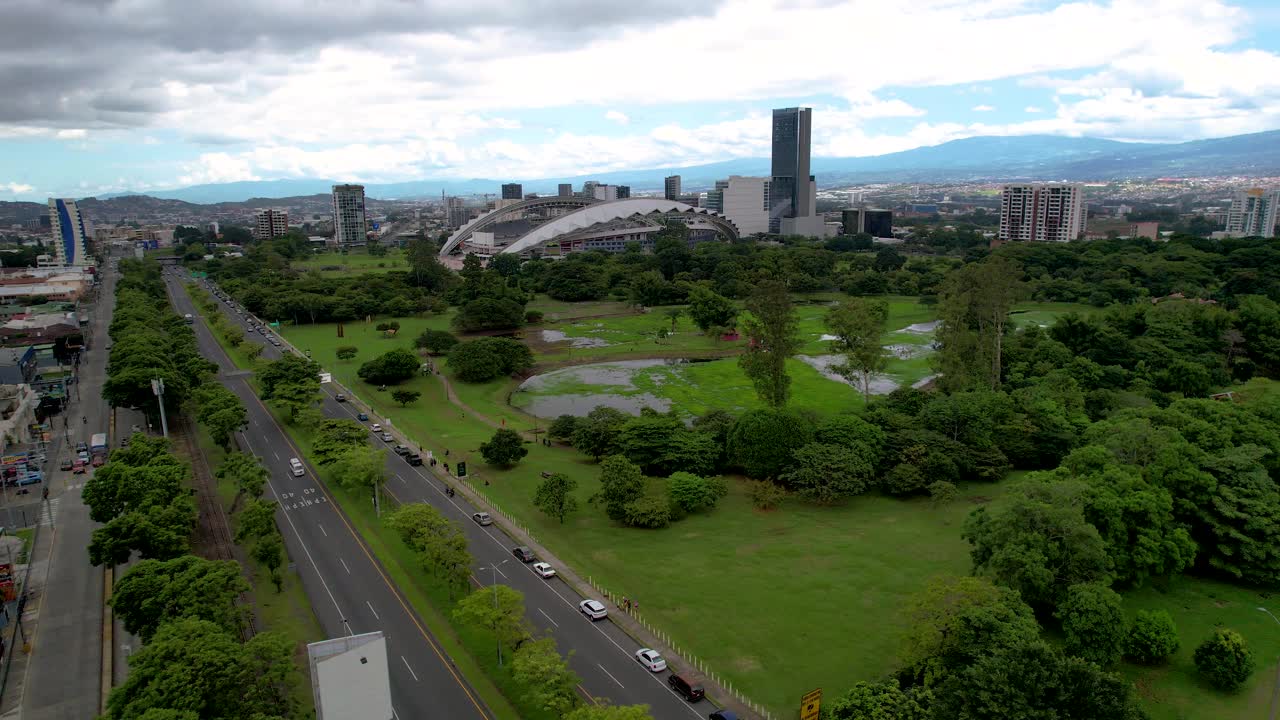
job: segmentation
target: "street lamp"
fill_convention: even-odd
[[[501,562],[492,564],[490,568],[493,573],[493,580],[492,585],[494,592],[494,607],[496,612],[498,606],[497,581],[496,579],[499,567],[507,563],[511,558],[507,558]],[[502,642],[500,637],[497,637],[497,651],[499,667],[503,666],[502,655]]]
[[[1278,662],[1277,669],[1277,674],[1273,684],[1273,690],[1271,699],[1269,716],[1270,720],[1276,720],[1278,700],[1280,700],[1280,662]],[[1257,609],[1267,615],[1280,624],[1280,619],[1267,608],[1259,606]]]

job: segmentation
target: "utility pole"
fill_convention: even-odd
[[[499,566],[507,563],[510,557],[500,563],[496,563],[490,566],[493,573],[494,607],[496,612],[498,608],[498,597],[497,590],[498,584],[496,579]],[[499,667],[503,666],[502,653],[502,642],[500,637],[497,637],[497,651]]]
[[[157,396],[162,426],[162,433],[165,438],[169,437],[166,414],[164,404],[164,383],[163,379],[152,379],[151,384],[154,394]]]

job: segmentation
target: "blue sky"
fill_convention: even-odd
[[[464,7],[443,0],[336,2],[329,0],[230,0],[197,4],[152,0],[8,0],[0,41],[0,200],[163,189],[199,183],[302,177],[377,182],[430,178],[525,179],[633,168],[672,167],[767,154],[770,108],[801,104],[815,108],[814,154],[826,156],[878,155],[978,135],[1050,134],[1168,142],[1280,129],[1280,3],[1259,1],[1121,0],[1086,3],[1027,0],[861,0],[854,2],[730,0],[697,4],[674,0],[612,5],[579,0],[516,3],[474,0]]]

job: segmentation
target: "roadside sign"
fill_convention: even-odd
[[[822,689],[818,688],[804,695],[801,704],[800,716],[801,720],[816,720],[819,716],[820,703],[822,695]]]
[[[332,378],[331,373],[325,372],[320,372],[319,375],[320,383],[324,384],[332,382]]]
[[[461,478],[466,476],[467,470],[465,461],[461,461],[457,463],[457,477]]]

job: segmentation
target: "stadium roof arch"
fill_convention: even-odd
[[[709,209],[697,208],[684,203],[657,198],[633,198],[611,201],[602,201],[585,198],[548,197],[526,200],[487,214],[460,228],[439,251],[441,256],[452,253],[477,230],[482,230],[522,210],[540,207],[539,201],[560,201],[562,207],[566,201],[576,201],[580,207],[539,225],[499,252],[506,254],[518,254],[535,248],[559,236],[606,222],[640,216],[679,213],[710,224],[731,241],[738,240],[739,234],[736,225],[726,217]]]
[[[493,225],[504,222],[529,210],[557,208],[580,208],[601,202],[595,198],[572,196],[548,196],[522,200],[480,216],[461,226],[446,242],[439,252],[441,257],[451,254],[464,242],[470,239],[476,231],[482,231]]]

